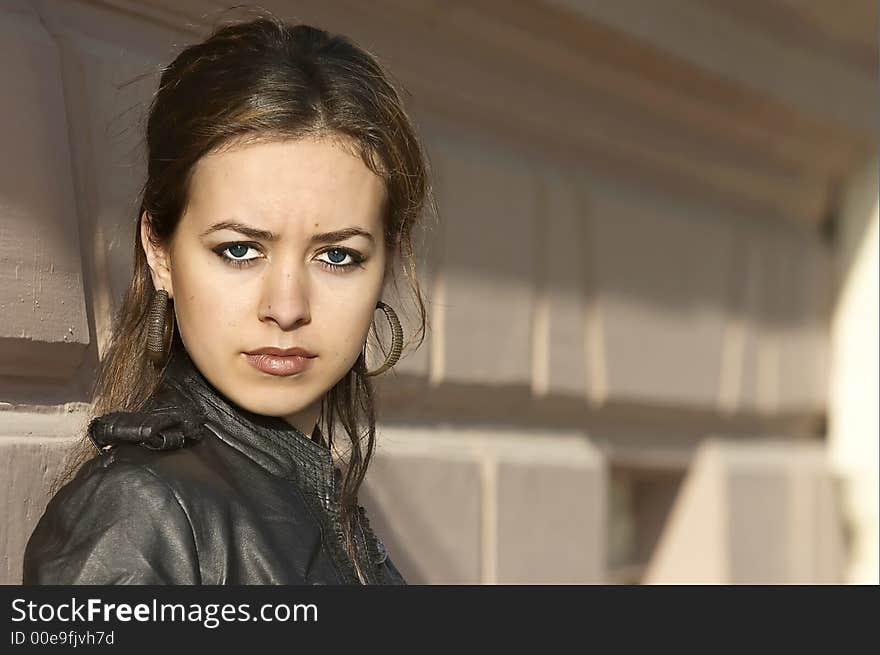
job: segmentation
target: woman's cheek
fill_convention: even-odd
[[[202,338],[212,335],[216,335],[218,331],[227,329],[225,325],[235,321],[235,317],[228,314],[227,308],[237,306],[235,299],[228,294],[224,295],[220,294],[211,285],[197,284],[182,285],[183,291],[175,301],[177,305],[176,310],[180,321],[184,322],[193,336]]]

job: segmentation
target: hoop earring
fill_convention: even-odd
[[[173,310],[169,310],[169,293],[164,289],[154,291],[150,302],[148,318],[148,329],[146,345],[146,353],[155,366],[159,367],[163,364],[169,353],[172,341],[175,320]]]
[[[398,361],[402,352],[403,344],[403,331],[399,320],[393,309],[388,305],[381,301],[377,303],[376,309],[382,309],[390,325],[392,336],[392,345],[384,363],[378,368],[372,371],[367,371],[362,374],[366,377],[378,375],[392,368]]]

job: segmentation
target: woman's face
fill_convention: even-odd
[[[158,248],[149,243],[146,220],[141,221],[141,234],[156,288],[165,288],[173,298],[177,328],[191,359],[208,381],[233,402],[254,413],[281,417],[309,436],[318,418],[322,396],[350,370],[362,350],[385,280],[386,260],[382,216],[385,199],[384,183],[354,154],[330,138],[276,141],[246,145],[203,157],[194,169],[188,206],[170,243]],[[261,359],[246,354],[265,347],[284,349],[300,347],[315,355],[301,372],[272,374],[253,365]],[[271,369],[273,361],[264,357],[261,364]]]

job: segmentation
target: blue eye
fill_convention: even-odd
[[[365,260],[360,254],[354,251],[338,247],[327,250],[320,254],[328,256],[328,260],[319,259],[323,266],[331,270],[346,270],[360,265]],[[350,258],[351,261],[344,263],[346,258]]]
[[[237,268],[244,268],[254,265],[258,259],[262,259],[257,246],[240,242],[220,244],[212,250],[223,262]],[[345,271],[361,265],[365,258],[358,252],[346,248],[335,247],[326,250],[319,254],[318,260],[325,269],[333,271]],[[247,257],[248,252],[253,250],[256,254]],[[328,259],[321,259],[320,256],[326,256]]]
[[[245,257],[249,250],[257,251],[255,247],[246,243],[231,243],[227,244],[222,244],[213,250],[225,263],[240,268],[250,266],[259,258],[259,255],[249,257]],[[223,253],[229,253],[230,257]]]
[[[344,252],[339,249],[335,249],[327,252],[334,264],[340,264],[344,261],[345,257],[350,256]]]

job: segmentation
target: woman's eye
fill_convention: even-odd
[[[213,250],[226,264],[239,268],[247,267],[253,265],[257,260],[262,258],[258,249],[254,246],[244,243],[228,243],[219,246]],[[319,261],[324,268],[335,271],[346,270],[360,265],[365,259],[357,252],[344,248],[331,248],[319,254]]]
[[[318,259],[327,269],[335,270],[348,269],[360,265],[364,259],[357,253],[348,249],[338,248],[332,248],[321,253],[321,257],[326,255],[327,259]]]
[[[235,243],[231,244],[224,244],[215,249],[214,252],[227,263],[233,266],[242,267],[251,265],[259,256],[257,249],[250,245],[243,243]],[[249,251],[252,251],[257,254],[246,257]]]

